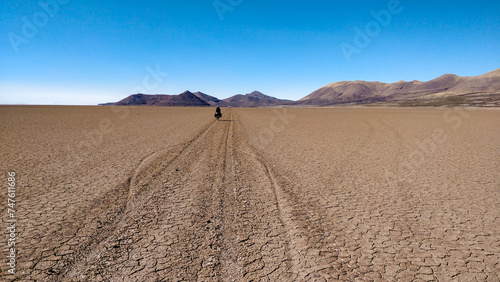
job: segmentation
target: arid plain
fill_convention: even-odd
[[[221,122],[214,121],[213,108],[40,106],[0,106],[0,166],[6,183],[9,170],[16,172],[17,262],[15,276],[7,273],[8,266],[2,262],[0,280],[38,281],[422,281],[500,281],[500,111],[496,109],[442,108],[224,108]],[[7,233],[1,246],[3,261],[7,261]],[[0,202],[7,208],[6,184]],[[2,222],[5,231],[7,214],[3,211]]]

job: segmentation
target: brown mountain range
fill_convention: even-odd
[[[280,105],[286,105],[294,102],[290,100],[284,100],[269,96],[262,93],[258,91],[254,91],[248,94],[242,95],[244,94],[238,94],[234,96],[224,99],[223,101],[226,105],[236,107],[262,107]]]
[[[153,95],[141,94],[137,94],[131,95],[126,98],[114,103],[114,105],[138,105],[161,106],[210,106],[210,104],[189,91],[186,91],[178,95],[167,95],[159,94]]]
[[[141,94],[134,94],[115,103],[108,103],[102,105],[137,105],[160,106],[221,106],[225,107],[229,106],[238,107],[262,107],[278,105],[286,105],[294,102],[290,100],[284,100],[269,96],[257,91],[244,95],[240,94],[221,100],[215,97],[198,91],[193,93],[189,91],[186,91],[178,95],[169,95],[157,94],[153,95]]]
[[[197,91],[199,92],[194,92],[193,94],[210,105],[213,106],[227,106],[227,105],[224,101],[217,98],[204,93]]]
[[[414,80],[409,82],[401,81],[390,83],[359,81],[345,81],[337,82],[324,86],[305,97],[299,100],[296,104],[302,105],[325,106],[347,104],[384,104],[411,105],[469,105],[492,106],[500,106],[500,69],[479,76],[469,77],[462,77],[452,74],[446,74],[430,81],[424,82]]]
[[[462,77],[452,74],[446,74],[432,80],[424,82],[415,80],[409,82],[405,81],[400,81],[393,83],[389,83],[362,81],[344,81],[327,84],[298,101],[284,100],[269,96],[257,91],[244,95],[240,94],[222,100],[201,92],[193,92],[186,91],[178,95],[156,95],[134,94],[118,102],[103,104],[126,105],[182,106],[213,106],[254,107],[283,106],[323,106],[346,105],[387,105],[410,106],[440,106],[449,105],[478,106],[493,106],[500,107],[500,68],[491,72],[477,76]]]

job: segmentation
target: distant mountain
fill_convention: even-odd
[[[189,91],[186,91],[177,95],[167,95],[159,94],[155,95],[139,94],[135,94],[131,95],[126,98],[114,103],[114,105],[136,105],[159,106],[210,106],[210,104],[208,103]]]
[[[411,81],[400,81],[393,83],[372,82],[364,81],[345,81],[337,82],[326,85],[297,101],[284,100],[269,96],[257,91],[244,95],[240,94],[222,100],[199,91],[193,93],[186,91],[177,95],[167,95],[159,94],[155,95],[135,94],[115,103],[106,103],[100,105],[142,105],[165,106],[207,106],[258,107],[281,106],[322,106],[345,105],[386,105],[409,106],[439,106],[448,105],[477,106],[491,106],[500,107],[500,69],[479,76],[463,77],[452,74],[446,74],[432,80],[425,82],[415,80]]]
[[[245,95],[239,94],[222,100],[227,106],[240,107],[262,107],[271,106],[284,105],[294,103],[290,100],[284,100],[269,96],[262,93],[258,91],[252,91],[254,92]]]
[[[446,74],[432,80],[424,82],[414,80],[409,82],[401,81],[390,83],[359,81],[344,81],[332,83],[318,89],[295,103],[297,105],[328,106],[346,104],[392,104],[412,106],[429,105],[437,106],[442,105],[500,106],[500,69],[496,70],[483,75],[471,77],[462,77],[452,74]]]
[[[283,100],[263,94],[257,91],[243,95],[240,94],[221,100],[215,97],[198,91],[193,93],[189,91],[186,91],[177,95],[168,95],[158,94],[154,95],[140,94],[131,95],[115,103],[106,103],[100,105],[135,105],[158,106],[220,106],[225,107],[229,106],[238,107],[262,107],[288,104],[293,103],[293,101],[287,100]]]
[[[199,98],[212,106],[226,106],[226,103],[223,101],[213,96],[208,95],[199,91],[197,92],[192,93]]]

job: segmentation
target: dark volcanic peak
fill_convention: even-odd
[[[134,94],[118,102],[114,103],[116,105],[137,105],[160,106],[207,106],[211,105],[199,98],[189,91],[186,91],[178,95],[167,95],[159,94],[155,95],[139,94]]]
[[[221,106],[225,106],[225,102],[213,96],[197,91],[198,92],[194,92],[193,94],[204,101],[213,106],[217,106],[217,105]]]
[[[138,94],[134,94],[127,97],[113,104],[118,105],[146,105],[147,103],[148,98],[147,95],[139,93]]]
[[[169,105],[178,106],[209,106],[210,104],[204,101],[189,91],[186,91],[178,95],[173,95]]]
[[[256,97],[268,98],[266,97],[275,98],[264,94],[260,92],[255,90],[256,91],[254,91],[250,93],[245,95]]]
[[[234,96],[225,99],[222,101],[226,102],[228,106],[239,107],[261,107],[282,105],[289,104],[293,102],[289,100],[284,100],[269,96],[262,93],[258,91],[254,91],[246,95],[238,94]]]

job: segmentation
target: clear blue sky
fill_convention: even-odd
[[[296,100],[329,83],[344,80],[361,80],[391,82],[402,80],[429,80],[446,73],[453,73],[464,76],[478,75],[500,68],[500,1],[427,1],[393,0],[371,1],[331,1],[181,0],[177,1],[159,0],[151,1],[43,0],[39,2],[53,4],[43,7],[36,1],[3,0],[0,4],[0,104],[26,103],[35,104],[93,104],[119,100],[135,92],[177,94],[186,90],[199,91],[221,98],[258,90],[271,96]],[[383,10],[378,23],[371,13]]]

